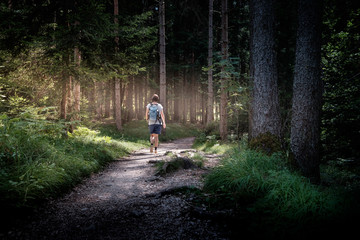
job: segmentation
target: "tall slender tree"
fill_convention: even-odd
[[[208,40],[208,88],[207,109],[207,120],[206,125],[210,124],[213,120],[214,119],[213,110],[214,95],[213,90],[213,66],[212,68],[213,62],[213,0],[209,0],[209,13]]]
[[[80,120],[80,110],[81,92],[81,87],[79,79],[76,79],[76,81],[74,81],[74,115],[76,120]],[[78,47],[75,47],[74,52],[74,61],[77,68],[80,68],[81,60],[81,54]]]
[[[220,106],[220,136],[222,140],[226,140],[227,138],[227,100],[228,96],[227,89],[228,75],[226,71],[226,63],[228,60],[228,1],[226,0],[222,0],[222,12],[222,35],[221,42],[222,40],[221,49],[222,60],[221,73],[221,83]]]
[[[319,153],[320,127],[320,117],[322,90],[322,85],[320,77],[321,18],[321,0],[299,0],[298,15],[298,23],[296,47],[295,68],[293,87],[292,114],[291,127],[291,148],[297,163],[305,176],[309,177],[312,181],[316,182],[320,180],[319,165],[320,158]]]
[[[159,3],[159,37],[160,47],[159,51],[160,57],[160,100],[162,104],[165,111],[167,110],[166,85],[166,58],[165,37],[165,1],[161,0]]]
[[[274,28],[275,30],[274,17],[273,0],[250,0],[251,22],[251,38],[250,42],[251,60],[251,75],[253,81],[250,111],[250,135],[252,138],[256,137],[260,134],[268,132],[280,138],[281,125],[278,92],[277,78],[277,67],[275,49]]]
[[[114,93],[114,97],[115,103],[114,101],[115,115],[115,120],[117,129],[120,130],[122,129],[121,114],[121,105],[120,86],[120,79],[116,77],[115,76],[114,83],[115,81]],[[116,26],[118,23],[118,13],[119,15],[118,8],[118,0],[114,0],[114,21]],[[116,33],[115,40],[115,52],[119,51],[118,50],[119,42],[119,38]],[[117,29],[116,32],[117,33],[118,33]]]

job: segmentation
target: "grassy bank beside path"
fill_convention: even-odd
[[[2,115],[0,119],[0,203],[2,207],[34,207],[43,202],[59,196],[68,191],[85,178],[102,169],[109,163],[141,148],[148,147],[149,139],[148,129],[145,121],[135,121],[124,125],[122,131],[118,131],[113,124],[94,123],[88,124],[77,123],[75,130],[71,133],[67,131],[69,123],[48,121],[39,117],[28,118],[29,116],[14,118]],[[176,124],[168,124],[166,135],[161,137],[161,141],[166,141],[184,137],[193,136],[196,130]]]

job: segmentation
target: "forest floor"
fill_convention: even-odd
[[[187,151],[194,151],[191,147],[195,138],[186,138],[166,143],[160,143],[158,155],[150,153],[148,149],[142,149],[125,158],[113,162],[103,171],[93,175],[85,180],[64,197],[51,201],[36,211],[23,217],[15,217],[6,232],[0,233],[0,239],[130,239],[229,239],[226,227],[215,219],[199,213],[199,206],[192,206],[192,194],[186,194],[175,190],[185,187],[191,187],[202,188],[202,176],[219,163],[219,156],[213,155],[205,155],[204,167],[187,169],[181,169],[175,172],[161,176],[156,175],[155,162],[168,158],[168,152],[180,155]]]

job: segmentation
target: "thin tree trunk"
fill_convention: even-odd
[[[127,120],[130,121],[133,119],[133,110],[134,112],[133,105],[133,80],[134,82],[133,78],[129,81],[128,85],[127,90],[128,88],[127,101],[126,99],[127,104],[127,108],[128,112]]]
[[[213,0],[209,0],[209,23],[208,44],[208,88],[207,109],[207,119],[206,123],[207,125],[211,123],[214,119],[213,108],[214,95],[213,90],[213,66],[212,68],[213,62]]]
[[[115,120],[117,129],[120,130],[122,129],[121,114],[121,106],[120,89],[120,80],[116,78],[115,79]]]
[[[119,79],[115,77],[114,80],[114,95],[115,99],[114,100],[115,116],[115,120],[117,129],[120,130],[122,129],[121,114],[121,105],[120,86],[120,79]],[[114,23],[117,24],[118,24],[118,0],[114,0]],[[119,37],[117,36],[118,32],[117,28],[116,30],[115,43],[115,52],[119,51],[118,50],[119,42]]]
[[[174,122],[179,122],[180,100],[180,79],[180,72],[178,68],[177,68],[174,73],[174,77],[173,92],[174,97],[173,97],[174,115]]]
[[[222,56],[223,64],[221,68],[221,80],[220,109],[220,136],[223,141],[227,140],[227,85],[228,79],[226,71],[226,68],[224,64],[228,59],[228,5],[228,1],[226,0],[222,0],[222,48],[221,53],[222,51]]]
[[[146,77],[144,76],[143,75],[142,80],[143,80],[140,88],[141,89],[140,100],[140,107],[139,111],[140,109],[139,120],[144,119],[143,111],[144,113],[145,109],[146,104],[144,107],[144,97],[146,97]]]
[[[112,114],[114,121],[115,119],[116,112],[115,105],[115,78],[114,78],[110,80],[111,84],[112,98]]]
[[[160,26],[159,32],[160,36],[160,47],[159,51],[160,57],[160,101],[162,104],[165,112],[166,114],[167,108],[166,85],[166,59],[165,38],[165,1],[160,1],[159,4],[159,18]]]
[[[74,119],[76,120],[80,120],[80,108],[81,92],[81,88],[79,80],[77,79],[74,83]],[[78,68],[80,68],[81,60],[81,54],[78,48],[79,47],[75,47],[74,52],[74,60],[77,67]]]
[[[202,112],[202,120],[201,118],[202,125],[206,125],[205,124],[207,121],[207,111],[206,106],[207,100],[206,96],[207,97],[205,93],[206,90],[204,89],[203,93],[201,93],[201,102],[202,108],[201,106]]]
[[[96,82],[95,87],[95,91],[96,95],[95,100],[96,98],[96,118],[100,120],[102,117],[102,110],[101,112],[102,106],[101,107],[102,103],[102,89],[101,82]]]
[[[187,106],[190,106],[190,121],[191,123],[195,123],[196,121],[196,95],[195,70],[194,68],[195,60],[194,52],[192,52],[191,65],[191,82],[189,86],[190,87],[189,92],[191,95],[189,99],[190,101],[190,105]]]
[[[66,119],[67,115],[67,81],[64,79],[62,83],[62,97],[61,104],[60,119]]]
[[[112,95],[111,93],[113,92],[112,89],[113,89],[111,85],[112,80],[108,80],[105,84],[106,84],[105,93],[106,91],[105,98],[105,118],[109,118],[110,116],[110,111]]]
[[[72,112],[73,114],[73,107],[72,94],[73,96],[72,90],[73,78],[72,76],[68,76],[67,93],[67,112],[71,114]]]
[[[293,87],[292,117],[291,124],[291,149],[294,155],[295,160],[305,176],[309,177],[312,182],[319,182],[320,178],[319,166],[320,160],[319,148],[320,136],[320,114],[321,108],[322,86],[320,75],[321,25],[321,0],[300,0],[298,11],[298,23],[295,67]]]
[[[88,93],[89,107],[88,111],[92,114],[89,116],[93,116],[94,113],[96,113],[95,96],[95,83],[92,81],[91,80],[89,89]]]
[[[137,78],[134,78],[134,95],[135,105],[134,103],[135,107],[135,119],[139,119],[139,84],[137,82]]]
[[[281,123],[280,118],[280,111],[278,95],[277,77],[277,69],[275,49],[274,30],[275,31],[273,1],[271,0],[251,0],[250,4],[251,6],[251,63],[253,83],[252,89],[251,112],[251,125],[250,134],[252,138],[256,137],[260,134],[268,132],[280,138]]]
[[[182,93],[182,120],[183,124],[186,124],[187,122],[187,116],[186,99],[188,98],[187,93],[187,82],[186,75],[187,77],[186,71],[187,71],[185,67],[184,70],[183,78]]]

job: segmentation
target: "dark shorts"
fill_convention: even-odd
[[[151,124],[153,125],[149,125],[149,128],[150,134],[161,134],[162,125],[158,124]]]

